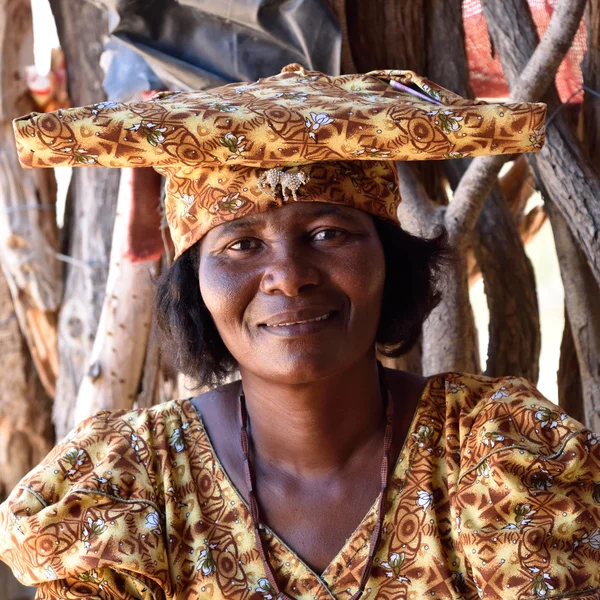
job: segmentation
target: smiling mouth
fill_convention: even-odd
[[[275,328],[286,327],[308,323],[318,322],[320,321],[324,321],[330,318],[334,313],[334,311],[330,311],[320,316],[313,318],[304,320],[294,321],[283,323],[269,325],[269,324],[262,325],[269,328]]]

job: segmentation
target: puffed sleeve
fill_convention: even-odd
[[[100,413],[86,420],[49,453],[43,462],[23,479],[0,508],[0,558],[10,566],[15,576],[24,584],[38,587],[36,598],[45,600],[72,599],[158,600],[168,598],[170,586],[164,540],[164,510],[159,503],[155,482],[148,474],[147,465],[151,461],[152,445],[146,434],[143,411],[123,412],[117,413]]]
[[[475,406],[466,407],[461,418],[461,465],[455,501],[459,543],[471,569],[480,597],[508,600],[525,600],[540,598],[599,599],[600,595],[600,438],[543,397],[533,385],[523,379],[508,378],[497,381]]]

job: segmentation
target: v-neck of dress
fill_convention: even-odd
[[[375,516],[378,498],[376,498],[366,514],[322,573],[318,574],[309,566],[302,559],[272,528],[261,522],[260,527],[295,560],[299,566],[312,576],[328,591],[335,583],[345,566],[349,556],[355,556],[369,544],[370,532],[375,523]],[[436,376],[430,376],[427,380],[416,403],[412,419],[399,454],[389,478],[387,505],[390,501],[390,495],[398,492],[391,483],[401,478],[400,472],[404,464],[406,473],[409,462],[409,441],[412,441],[426,404],[424,400],[428,395],[432,382]],[[204,423],[202,417],[190,398],[182,401],[185,411],[198,421],[200,429],[198,433],[205,438],[210,448],[215,467],[219,470],[228,488],[227,492],[231,499],[238,502],[247,509],[249,528],[251,530],[250,508],[245,498],[236,487],[219,459]],[[358,533],[365,529],[364,541],[357,539]],[[191,431],[197,431],[197,427],[191,427]]]

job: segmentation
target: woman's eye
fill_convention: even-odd
[[[258,240],[250,238],[244,238],[235,241],[227,247],[227,248],[236,251],[245,251],[252,250],[258,247]]]
[[[317,232],[313,235],[313,240],[320,241],[326,241],[331,240],[340,236],[344,233],[337,229],[325,229]]]

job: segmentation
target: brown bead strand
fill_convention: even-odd
[[[382,397],[382,403],[386,403],[386,422],[383,457],[380,471],[381,475],[381,490],[378,498],[377,507],[378,518],[370,538],[368,555],[357,592],[349,600],[359,600],[363,593],[372,569],[375,554],[381,533],[384,515],[384,509],[387,492],[389,469],[389,454],[393,437],[393,404],[391,396],[385,385],[382,366],[378,363],[380,388]],[[250,456],[250,439],[247,431],[248,419],[244,392],[242,388],[239,397],[239,410],[241,429],[241,445],[244,463],[244,471],[247,488],[251,516],[253,524],[256,543],[263,562],[267,578],[276,595],[276,600],[296,600],[280,591],[270,564],[268,560],[266,549],[260,533],[261,526],[258,505],[254,485],[254,476]]]

